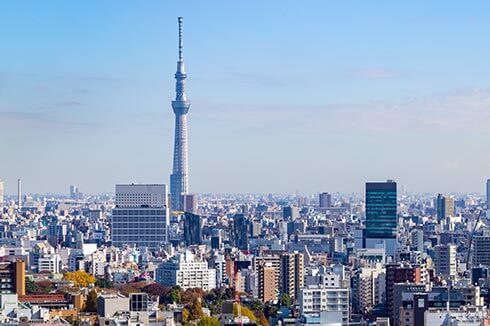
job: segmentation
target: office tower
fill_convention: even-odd
[[[179,254],[162,263],[156,270],[156,281],[167,287],[179,286],[184,289],[193,288],[201,288],[205,291],[208,291],[216,287],[216,270],[208,267],[208,263],[204,260],[200,259],[187,250],[185,253]]]
[[[398,263],[386,264],[386,301],[388,313],[390,318],[393,325],[393,319],[396,311],[399,307],[394,306],[393,302],[394,298],[394,288],[395,284],[400,283],[412,283],[419,284],[421,281],[421,270],[420,266],[416,265],[402,264]]]
[[[396,238],[397,226],[397,195],[396,182],[389,180],[386,182],[370,182],[366,183],[366,222],[365,237],[367,238],[380,239],[392,239]]]
[[[277,298],[277,291],[276,293],[277,288],[276,269],[271,263],[267,262],[262,262],[258,267],[258,279],[259,287],[258,292],[259,298],[263,303],[270,302],[274,302]]]
[[[439,245],[435,246],[435,268],[437,275],[448,277],[455,277],[457,273],[457,263],[456,256],[457,246],[453,244],[449,244],[445,245]]]
[[[172,101],[172,107],[175,114],[175,131],[174,148],[173,171],[170,177],[170,189],[172,197],[172,209],[178,211],[183,211],[181,196],[188,194],[188,151],[187,128],[187,114],[189,110],[190,104],[187,98],[185,90],[185,81],[187,77],[185,69],[183,54],[183,39],[182,35],[183,17],[178,17],[179,29],[179,55],[177,65],[177,71],[175,75],[176,83],[176,96],[174,101]]]
[[[319,207],[322,208],[332,207],[331,198],[331,194],[328,193],[328,192],[324,192],[319,194]]]
[[[448,217],[450,217],[454,216],[454,197],[448,197],[441,195],[443,194],[438,194],[436,201],[437,218],[439,222],[440,221]]]
[[[70,199],[76,200],[80,198],[78,198],[78,192],[79,194],[77,186],[73,185],[70,185]]]
[[[122,184],[116,186],[116,194],[115,207],[112,213],[112,244],[117,247],[122,247],[126,245],[135,245],[140,248],[146,247],[150,250],[156,250],[162,246],[167,240],[167,227],[169,223],[169,214],[167,204],[167,186],[163,184]]]
[[[295,302],[299,298],[299,294],[300,290],[304,285],[304,255],[301,253],[295,252],[293,253],[285,253],[281,255],[281,271],[280,275],[281,279],[280,286],[281,293],[288,294],[291,299]]]
[[[2,214],[4,199],[4,184],[2,180],[0,178],[0,215]]]
[[[189,212],[195,214],[197,214],[198,206],[197,194],[188,194],[181,197],[183,209],[184,212]]]
[[[185,212],[184,219],[184,235],[185,245],[188,246],[193,245],[197,245],[201,244],[202,234],[202,227],[201,218],[199,215],[188,212]]]
[[[299,208],[296,206],[287,206],[283,207],[283,219],[289,221],[293,221],[299,218]]]
[[[454,197],[450,196],[445,198],[445,217],[453,217],[454,215],[455,210],[454,207],[455,207],[454,202]]]
[[[17,198],[18,208],[20,209],[22,206],[22,198],[21,179],[18,179],[18,185]]]
[[[487,217],[490,217],[490,179],[488,179],[486,185],[486,194],[487,212]]]
[[[445,210],[446,212],[445,205],[445,198],[442,194],[438,194],[436,200],[436,204],[437,220],[440,221],[444,219],[445,217]]]
[[[243,214],[235,214],[233,218],[232,235],[233,243],[238,249],[243,250],[248,250],[248,230],[249,222]]]

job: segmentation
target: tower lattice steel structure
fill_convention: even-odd
[[[177,71],[175,75],[176,83],[176,98],[172,103],[172,107],[175,114],[175,131],[174,148],[173,171],[170,177],[171,205],[173,210],[181,211],[183,208],[182,195],[188,194],[189,189],[188,178],[188,148],[187,125],[187,115],[190,105],[185,92],[185,81],[187,77],[185,70],[183,55],[183,36],[182,38],[183,21],[183,17],[178,17],[179,31],[179,55],[177,65]]]

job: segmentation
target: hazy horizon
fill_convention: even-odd
[[[490,68],[488,61],[490,46],[486,41],[490,23],[486,17],[490,3],[477,1],[472,4],[416,1],[373,5],[365,2],[311,1],[307,6],[297,1],[271,2],[172,2],[150,1],[143,3],[111,0],[102,2],[25,1],[0,2],[0,33],[3,43],[0,71],[0,135],[2,142],[0,177],[5,183],[5,194],[16,194],[17,178],[23,179],[23,193],[67,193],[69,184],[76,184],[83,193],[112,192],[116,183],[168,183],[172,165],[174,122],[171,101],[175,94],[174,76],[177,58],[177,16],[184,16],[184,54],[188,76],[187,92],[192,105],[188,116],[190,193],[267,193],[362,192],[366,181],[394,180],[411,192],[436,193],[483,193],[490,173]]]

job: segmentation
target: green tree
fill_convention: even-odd
[[[173,287],[167,294],[163,296],[163,303],[168,304],[175,303],[180,304],[181,302],[181,291],[180,287]]]
[[[26,290],[27,294],[37,294],[39,290],[39,288],[36,283],[36,282],[29,278],[26,278]]]
[[[102,288],[106,288],[110,289],[114,288],[114,283],[111,281],[104,278],[97,278],[95,284],[97,287]]]
[[[254,311],[263,311],[264,307],[264,305],[259,299],[255,298],[249,303],[249,307]]]
[[[281,296],[280,301],[281,306],[288,307],[290,307],[292,305],[292,301],[290,297],[287,293],[283,293]]]
[[[89,292],[85,305],[85,312],[97,312],[97,293],[94,288]]]
[[[203,316],[197,324],[197,326],[218,326],[220,325],[220,321],[216,318],[211,317],[207,316]]]
[[[277,313],[278,311],[277,307],[269,303],[265,304],[263,312],[265,316],[266,319],[268,319],[271,317],[277,317]]]

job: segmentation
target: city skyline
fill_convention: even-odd
[[[6,27],[0,34],[8,45],[0,75],[0,136],[9,155],[3,155],[0,177],[5,183],[5,194],[15,194],[17,178],[23,180],[23,193],[65,193],[68,183],[76,184],[87,193],[109,192],[117,182],[167,182],[172,160],[173,117],[167,106],[172,97],[175,48],[175,17],[186,16],[187,54],[193,74],[189,81],[194,110],[190,136],[193,140],[189,155],[194,193],[271,192],[361,192],[365,182],[392,178],[412,192],[483,192],[490,170],[488,147],[489,68],[485,64],[490,48],[480,40],[488,24],[483,13],[489,5],[482,2],[477,6],[446,4],[444,17],[433,16],[440,8],[434,3],[393,4],[374,9],[360,2],[355,13],[340,3],[324,4],[315,1],[309,8],[286,1],[277,11],[269,10],[272,5],[253,2],[236,6],[225,5],[219,9],[196,3],[185,5],[153,3],[143,8],[128,3],[59,5],[53,14],[49,5],[26,2],[21,10],[11,3],[0,3],[1,20]],[[243,26],[252,18],[257,24]],[[203,15],[201,5],[210,10]]]
[[[0,2],[0,37],[4,46],[0,66],[0,325],[294,326],[420,326],[490,326],[490,75],[488,35],[490,3],[405,2],[327,1],[150,1],[138,2],[128,0],[44,1],[26,0],[21,2]]]

